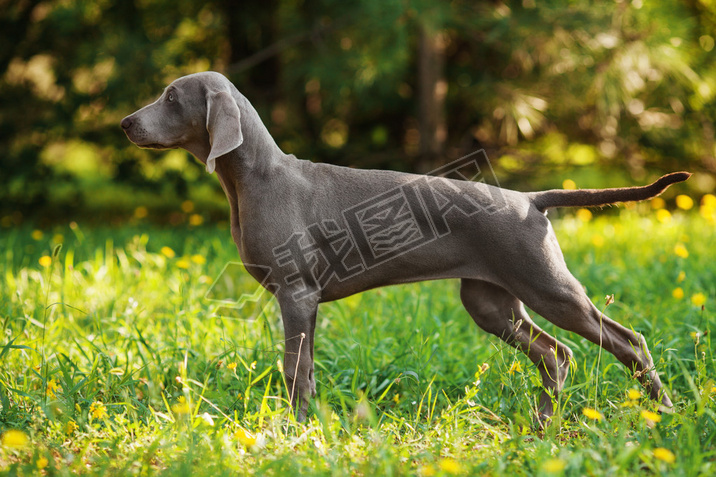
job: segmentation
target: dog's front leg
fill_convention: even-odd
[[[297,420],[303,422],[306,418],[310,399],[316,395],[316,387],[314,375],[313,349],[314,345],[314,335],[317,311],[317,299],[313,297],[303,298],[298,300],[290,295],[278,297],[284,326],[285,338],[284,371],[291,404],[296,413]]]

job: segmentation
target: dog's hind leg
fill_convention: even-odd
[[[553,413],[553,400],[561,390],[568,375],[572,351],[536,325],[529,317],[520,301],[501,287],[484,281],[469,279],[462,279],[460,292],[462,303],[478,326],[524,352],[537,367],[542,378],[544,389],[540,397],[538,413],[539,420],[543,422],[549,419]]]

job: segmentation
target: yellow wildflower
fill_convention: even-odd
[[[134,216],[135,218],[140,219],[144,218],[148,216],[148,211],[147,207],[143,206],[138,206],[134,211]]]
[[[686,258],[690,255],[688,251],[683,243],[677,243],[674,247],[674,253],[678,256],[682,258]]]
[[[33,232],[31,234],[32,239],[38,241],[42,239],[44,235],[42,231],[40,230],[33,230]]]
[[[71,420],[66,423],[64,430],[65,434],[70,435],[72,435],[75,431],[79,429],[79,426],[73,421]]]
[[[14,448],[22,448],[28,445],[29,439],[25,433],[19,430],[12,429],[5,432],[0,440],[3,447]]]
[[[655,198],[651,200],[651,205],[652,209],[656,210],[663,209],[666,205],[666,204],[665,200],[660,197]]]
[[[636,389],[629,389],[627,394],[629,399],[635,401],[641,398],[642,396],[642,392]]]
[[[256,443],[256,437],[249,432],[242,428],[239,428],[235,435],[236,437],[242,445],[248,448],[253,447]]]
[[[38,469],[42,469],[46,467],[49,463],[48,459],[46,457],[42,456],[36,461],[36,465]]]
[[[51,398],[54,398],[56,394],[56,391],[61,391],[61,387],[55,382],[54,378],[47,383],[46,391],[46,395]]]
[[[195,264],[202,265],[206,263],[206,258],[202,255],[194,254],[196,255],[192,255],[191,260],[191,261],[195,263]]]
[[[661,223],[669,223],[671,220],[671,213],[666,209],[659,209],[656,214],[657,220]]]
[[[393,398],[394,403],[397,404],[398,404],[400,400],[400,396],[399,394],[395,394],[395,396]]]
[[[518,373],[522,372],[522,369],[520,363],[517,361],[513,362],[513,363],[508,371],[508,373],[512,375],[513,374],[516,372]]]
[[[107,415],[106,408],[102,402],[98,401],[92,403],[90,407],[89,412],[92,417],[96,419],[102,419],[108,416]]]
[[[231,370],[235,370],[237,366],[237,364],[236,362],[232,362],[227,364],[227,369]]]
[[[654,449],[653,454],[655,458],[663,461],[670,464],[675,462],[675,455],[670,450],[663,448],[659,447],[659,448]]]
[[[707,207],[716,208],[716,196],[712,194],[707,194],[702,197],[701,203],[702,205]]]
[[[579,209],[578,209],[576,213],[576,217],[581,221],[586,223],[590,221],[593,217],[593,215],[591,211],[587,209],[583,208]]]
[[[432,477],[436,475],[436,471],[434,466],[430,464],[427,465],[422,467],[418,469],[418,475],[421,477]]]
[[[183,212],[188,213],[192,212],[194,209],[194,205],[192,201],[190,200],[186,200],[181,204],[181,208]]]
[[[187,269],[190,267],[190,264],[188,260],[184,259],[181,259],[176,262],[176,265],[178,268]]]
[[[672,292],[672,296],[676,299],[681,300],[679,299],[683,299],[684,295],[684,290],[680,287],[676,287]]]
[[[683,210],[689,210],[694,207],[694,202],[692,198],[690,196],[681,194],[683,195],[678,195],[676,198],[676,203],[677,207]]]
[[[551,458],[542,463],[542,470],[547,473],[554,474],[562,472],[566,468],[566,463],[564,460],[557,458]]]
[[[177,403],[173,405],[171,409],[175,414],[180,415],[190,414],[190,408],[184,396],[180,396]]]
[[[439,468],[443,471],[449,474],[456,475],[462,472],[462,467],[456,460],[449,458],[444,458],[439,461]]]
[[[52,262],[52,258],[48,255],[44,255],[39,259],[39,263],[41,266],[46,268],[51,266]]]
[[[706,295],[703,293],[697,293],[693,295],[692,294],[691,301],[693,305],[698,307],[702,306],[706,303],[707,299]]]
[[[646,410],[642,410],[641,413],[642,418],[644,418],[647,422],[648,423],[657,423],[661,421],[661,416],[658,414],[654,412]]]
[[[189,218],[189,224],[192,226],[198,226],[202,224],[204,220],[202,216],[198,214],[192,214]]]
[[[599,412],[592,408],[586,407],[582,409],[582,414],[586,417],[590,419],[600,421],[603,419],[603,415]]]
[[[681,283],[682,282],[686,279],[686,276],[685,271],[681,270],[677,277],[677,283]]]
[[[167,246],[165,246],[161,248],[160,252],[168,258],[174,258],[176,254],[175,254],[174,250]]]
[[[573,190],[577,188],[575,181],[574,181],[570,179],[567,179],[563,181],[562,185],[563,189],[569,190]]]

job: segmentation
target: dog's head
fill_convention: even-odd
[[[215,169],[215,159],[239,147],[243,141],[240,120],[241,113],[232,93],[233,86],[223,75],[213,72],[207,72],[190,75],[177,79],[168,86],[157,100],[123,119],[120,124],[130,141],[143,148],[161,149],[184,148],[206,164],[207,172],[212,173]]]

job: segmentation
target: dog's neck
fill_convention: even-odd
[[[231,207],[231,215],[232,233],[240,233],[239,212],[239,204],[242,193],[248,186],[257,187],[265,179],[270,178],[271,170],[278,162],[286,159],[287,155],[281,151],[254,108],[241,94],[236,99],[240,109],[242,133],[244,140],[240,146],[232,151],[216,159],[215,171]],[[208,155],[208,149],[197,155],[204,163]]]

